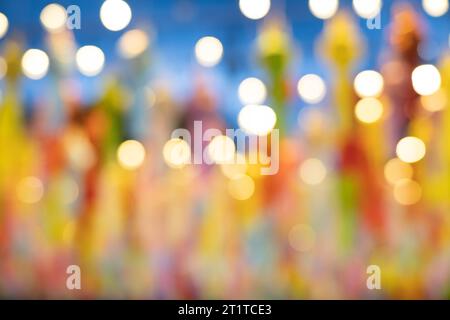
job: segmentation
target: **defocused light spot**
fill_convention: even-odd
[[[304,161],[300,167],[299,173],[301,178],[303,182],[309,185],[318,185],[322,183],[325,179],[327,174],[327,170],[323,162],[318,159],[313,158]]]
[[[76,54],[76,62],[79,70],[83,75],[88,76],[95,76],[99,74],[102,70],[104,65],[105,60],[105,56],[102,50],[96,46],[88,45],[89,46],[84,46],[79,49]]]
[[[396,150],[397,156],[403,161],[407,163],[413,163],[417,162],[421,160],[425,157],[426,151],[426,147],[423,141],[418,138],[414,137],[406,137],[401,139],[397,145]]]
[[[119,147],[117,153],[117,157],[119,162],[121,166],[127,169],[136,169],[140,167],[143,163],[145,159],[145,149],[143,145],[139,142],[135,140],[129,140],[122,143]]]
[[[337,0],[309,0],[309,6],[310,10],[314,16],[320,19],[328,19],[334,16],[336,13],[339,7],[339,1]]]
[[[67,14],[66,10],[63,6],[53,3],[48,5],[41,11],[40,18],[42,24],[46,30],[50,32],[55,32],[60,31],[65,27],[67,19]]]
[[[314,230],[308,225],[300,224],[293,227],[290,231],[288,236],[291,247],[297,251],[302,252],[307,252],[313,249],[315,244],[316,234]]]
[[[171,139],[167,141],[163,149],[163,156],[166,163],[169,167],[176,169],[180,169],[184,167],[191,162],[191,150],[189,144],[185,141],[181,139],[175,138],[177,139]]]
[[[149,43],[149,39],[147,35],[144,31],[138,29],[134,29],[126,32],[121,37],[118,44],[118,47],[120,55],[125,58],[130,59],[134,58],[142,54],[148,47]]]
[[[402,179],[395,184],[394,189],[394,197],[396,201],[400,204],[405,206],[412,205],[417,203],[421,200],[422,194],[422,189],[420,185],[416,182],[412,180],[408,179]]]
[[[326,133],[327,129],[327,124],[328,126],[327,120],[322,111],[319,110],[313,107],[303,109],[299,112],[298,119],[298,123],[301,130],[309,137],[319,137]]]
[[[383,105],[378,99],[374,98],[364,98],[358,102],[355,108],[355,114],[358,120],[364,123],[370,124],[376,122],[382,118],[383,112]]]
[[[427,96],[421,96],[421,103],[424,109],[425,109],[430,112],[435,112],[442,111],[446,107],[448,100],[445,91],[441,89],[435,93],[431,95]]]
[[[4,58],[2,57],[0,57],[0,80],[4,78],[7,72],[7,64]]]
[[[8,30],[9,24],[7,17],[2,13],[0,11],[0,39],[4,37]]]
[[[378,97],[382,93],[384,86],[384,82],[383,78],[381,74],[375,71],[371,70],[367,70],[360,73],[355,77],[354,83],[354,87],[356,92],[361,98],[372,97]]]
[[[63,202],[67,204],[71,204],[75,202],[77,199],[79,195],[79,189],[78,185],[74,179],[70,178],[65,178],[62,182],[63,198]]]
[[[195,53],[198,63],[203,66],[208,67],[213,67],[219,63],[223,55],[223,46],[221,42],[217,38],[208,36],[202,38],[196,43],[195,48]]]
[[[22,58],[21,62],[23,73],[29,78],[35,80],[41,79],[47,74],[49,66],[49,59],[47,55],[44,51],[37,49],[30,49],[25,52]]]
[[[130,22],[132,17],[132,13],[131,9],[128,4],[124,1],[120,0],[106,0],[102,5],[100,11],[100,18],[104,26],[108,29],[112,31],[119,31],[125,28]]]
[[[374,18],[380,13],[382,6],[382,0],[353,0],[353,7],[356,13],[361,17],[365,19],[370,19]]]
[[[445,15],[449,8],[449,0],[423,0],[422,2],[424,10],[431,16],[434,17],[439,17]]]
[[[301,78],[298,83],[297,89],[300,96],[304,101],[310,104],[316,104],[322,101],[326,94],[326,86],[322,78],[316,75],[312,74],[308,74]]]
[[[240,85],[238,91],[239,99],[243,105],[259,105],[264,103],[266,99],[267,95],[267,90],[265,84],[260,80],[256,78],[248,78],[243,80]]]
[[[250,198],[253,194],[255,189],[255,185],[253,179],[246,175],[240,175],[229,180],[228,185],[228,189],[229,193],[234,199],[242,201]]]
[[[44,192],[44,187],[42,182],[38,178],[30,176],[25,178],[20,181],[18,185],[16,190],[18,199],[22,202],[28,204],[33,204],[38,202],[42,199]]]
[[[440,89],[441,83],[441,76],[438,69],[432,65],[422,65],[416,68],[415,68],[412,74],[412,81],[414,89],[419,95],[431,95],[435,93]]]
[[[245,174],[247,170],[247,165],[246,161],[245,156],[239,153],[236,154],[236,159],[235,159],[229,163],[222,163],[220,167],[222,172],[227,178],[232,179],[237,178],[240,176]]]
[[[406,163],[401,160],[397,158],[395,158],[390,160],[385,164],[384,171],[385,178],[390,184],[394,184],[403,179],[411,179],[413,176],[413,170],[412,166],[408,163]]]
[[[250,19],[257,20],[262,18],[266,16],[270,10],[271,5],[271,1],[269,0],[240,0],[239,3],[239,7],[244,16],[245,16]]]
[[[226,163],[230,163],[234,160],[236,148],[234,142],[230,137],[221,135],[223,136],[217,136],[212,139],[207,148],[208,155],[211,160],[218,164]]]
[[[276,124],[277,118],[275,112],[270,107],[266,106],[253,105],[249,105],[242,108],[238,116],[238,121],[240,128],[248,134],[257,135],[261,136],[268,135],[274,128]]]

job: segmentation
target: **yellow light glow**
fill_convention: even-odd
[[[244,175],[247,171],[248,166],[247,165],[246,161],[245,156],[239,153],[236,154],[236,159],[233,161],[229,163],[223,163],[220,167],[222,172],[227,178],[232,179],[238,178],[239,176]]]
[[[79,49],[76,54],[76,60],[77,66],[80,72],[84,75],[89,77],[98,75],[102,71],[105,61],[105,56],[102,50],[96,46],[88,45],[89,46],[84,46]]]
[[[53,3],[48,5],[41,11],[40,18],[42,24],[46,30],[50,32],[54,32],[61,31],[65,27],[67,19],[67,14],[66,10],[63,6]]]
[[[2,57],[0,57],[0,79],[3,79],[7,73],[7,64],[4,58]]]
[[[321,160],[312,158],[304,161],[301,166],[299,172],[301,178],[303,182],[309,185],[318,185],[322,183],[325,179],[327,174],[327,170],[325,166]]]
[[[144,31],[138,29],[134,29],[126,32],[121,37],[118,44],[118,49],[121,56],[125,58],[130,59],[134,58],[140,55],[145,52],[148,47],[149,43],[149,39],[147,35]]]
[[[121,0],[106,0],[102,5],[100,11],[100,17],[101,21],[105,27],[109,30],[114,31],[119,31],[127,27],[131,20],[132,16],[132,12],[130,7],[125,1]]]
[[[370,19],[374,18],[380,13],[382,6],[382,0],[353,0],[353,7],[356,13],[361,17],[365,19]]]
[[[126,169],[130,169],[131,170],[139,168],[143,163],[145,159],[145,154],[146,154],[144,146],[139,142],[135,140],[129,140],[122,143],[119,147],[117,153],[117,157],[120,165]]]
[[[227,136],[217,136],[212,139],[207,148],[208,155],[211,160],[218,164],[229,163],[233,161],[235,156],[236,148],[233,140]]]
[[[417,203],[421,200],[422,196],[422,189],[420,185],[416,182],[412,180],[408,179],[402,179],[395,184],[394,189],[394,197],[397,202],[402,205],[407,206],[413,205]]]
[[[223,46],[219,39],[214,37],[208,36],[202,38],[196,43],[195,48],[195,52],[196,58],[199,64],[205,67],[213,67],[219,63],[223,55]]]
[[[304,101],[310,104],[316,104],[322,101],[326,94],[326,87],[325,83],[322,78],[313,74],[309,74],[304,76],[299,80],[297,88],[300,96]]]
[[[238,95],[240,100],[243,105],[259,105],[264,103],[267,97],[267,90],[265,84],[261,80],[251,77],[253,78],[248,78],[242,81],[239,87],[238,91]]]
[[[355,108],[355,114],[358,120],[364,123],[370,124],[376,122],[382,118],[383,112],[383,105],[378,99],[374,98],[364,98],[358,102]]]
[[[318,18],[321,19],[328,19],[334,16],[336,13],[339,7],[339,1],[337,0],[309,0],[309,8],[313,15]]]
[[[414,89],[419,95],[425,95],[423,96],[431,95],[435,93],[440,89],[441,85],[441,76],[438,69],[432,65],[422,65],[416,68],[415,68],[412,74],[412,81]]]
[[[253,105],[249,105],[242,108],[238,116],[238,121],[240,128],[248,134],[263,136],[268,135],[274,128],[276,124],[277,118],[275,112],[270,107],[266,106]]]
[[[426,147],[423,141],[418,138],[414,137],[406,137],[401,139],[397,145],[396,151],[398,158],[407,163],[413,163],[417,162],[421,160],[425,157],[426,151]]]
[[[447,12],[449,8],[449,0],[422,0],[422,4],[424,9],[427,13],[428,14],[433,17],[440,17],[447,13]]]
[[[239,3],[239,7],[243,15],[250,19],[255,20],[261,19],[267,15],[270,10],[271,5],[271,1],[269,0],[240,0]]]
[[[37,49],[30,49],[25,52],[22,58],[21,64],[23,73],[29,78],[35,80],[41,79],[47,74],[49,66],[49,59],[47,55],[44,51]]]
[[[7,32],[9,27],[9,23],[7,18],[6,15],[0,12],[0,39],[4,37]]]
[[[384,168],[384,174],[385,178],[390,184],[394,184],[403,179],[411,179],[413,176],[413,168],[410,163],[406,163],[401,160],[397,158],[389,160],[386,164]]]
[[[424,109],[430,112],[435,112],[442,111],[447,106],[447,102],[448,102],[447,96],[444,90],[440,89],[435,93],[431,95],[427,96],[421,96],[421,103]]]
[[[228,185],[228,189],[229,193],[234,199],[242,201],[246,200],[252,197],[254,193],[255,189],[255,185],[253,179],[246,175],[241,175],[229,180]]]
[[[367,70],[358,74],[355,78],[354,82],[354,86],[355,90],[359,97],[363,98],[370,97],[376,97],[380,96],[383,90],[384,86],[384,82],[383,78],[381,74],[375,71],[371,70]]]
[[[16,193],[19,200],[20,201],[27,204],[34,204],[39,202],[42,198],[44,194],[44,187],[42,181],[35,177],[31,176],[25,178],[21,180],[17,186]]]
[[[307,252],[313,249],[314,245],[315,245],[316,235],[315,231],[308,225],[300,224],[293,227],[290,231],[288,237],[291,247],[297,251],[302,252]]]
[[[185,141],[181,139],[176,138],[171,140],[167,141],[163,149],[163,156],[166,163],[169,167],[176,169],[180,169],[188,165],[191,161],[191,150],[189,144]]]

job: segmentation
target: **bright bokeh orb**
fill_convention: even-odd
[[[250,19],[255,20],[261,19],[263,18],[269,13],[271,5],[271,0],[239,0],[239,7],[243,15]]]
[[[105,61],[105,56],[102,50],[96,46],[88,45],[89,46],[84,46],[79,49],[76,54],[76,63],[79,70],[82,74],[89,77],[98,75],[102,71]]]
[[[446,94],[442,88],[435,93],[431,95],[427,96],[421,96],[420,100],[422,105],[424,109],[430,112],[436,112],[441,111],[446,108],[448,101],[447,95]]]
[[[441,81],[441,76],[439,70],[434,66],[429,64],[427,65],[422,65],[414,69],[412,76],[412,81],[414,89],[418,94],[424,96],[431,95],[435,93],[440,89],[442,80]]]
[[[355,11],[361,18],[368,19],[372,19],[376,17],[380,12],[382,8],[382,0],[353,0],[353,7]]]
[[[207,148],[208,157],[213,161],[218,164],[229,163],[234,161],[236,149],[234,141],[228,136],[220,135],[222,136],[217,136],[212,139]]]
[[[447,12],[449,8],[449,0],[422,0],[422,4],[424,9],[427,13],[428,14],[433,17],[440,17],[447,13]]]
[[[50,32],[55,32],[60,31],[65,28],[66,23],[67,19],[67,14],[66,10],[63,6],[53,3],[46,6],[41,12],[40,16],[40,20],[45,29]]]
[[[409,163],[404,162],[398,158],[393,158],[387,162],[384,168],[384,174],[385,178],[389,183],[393,185],[399,181],[403,179],[411,179],[414,173],[413,168]]]
[[[322,78],[317,75],[313,74],[309,74],[304,76],[299,80],[297,88],[299,95],[303,100],[309,104],[316,104],[321,102],[324,98],[326,94],[326,87],[325,83]]]
[[[244,80],[241,83],[238,90],[238,95],[240,100],[243,105],[260,105],[264,103],[267,97],[267,90],[265,84],[260,80],[256,78],[252,77]]]
[[[191,149],[188,143],[184,140],[178,138],[174,138],[167,141],[163,149],[163,157],[165,161],[168,166],[174,169],[180,169],[184,167],[189,164],[190,164],[191,160]]]
[[[34,204],[39,202],[42,198],[44,194],[44,186],[41,180],[33,176],[29,176],[19,181],[16,191],[17,197],[20,202],[27,204]]]
[[[313,249],[314,245],[315,245],[316,235],[315,231],[308,225],[300,224],[293,227],[290,231],[288,237],[290,246],[297,251],[302,252],[307,252]]]
[[[221,61],[223,54],[223,46],[219,39],[214,37],[208,36],[202,38],[196,43],[195,48],[195,52],[196,58],[199,64],[205,67],[212,67],[216,65]]]
[[[6,15],[0,12],[0,39],[4,37],[7,32],[9,27],[9,23],[7,18]]]
[[[384,82],[383,78],[381,74],[375,71],[371,70],[367,70],[358,74],[355,78],[354,82],[354,86],[355,90],[359,97],[363,98],[370,97],[376,97],[380,96],[383,90],[384,86]]]
[[[252,178],[247,175],[240,175],[229,180],[228,185],[228,190],[231,197],[237,200],[242,201],[246,200],[252,197],[254,193],[255,189],[255,184]]]
[[[364,98],[358,102],[355,108],[355,115],[358,120],[364,123],[370,124],[376,122],[382,118],[383,112],[383,105],[378,99],[374,98]]]
[[[337,0],[309,0],[309,8],[312,14],[316,17],[320,19],[328,19],[334,16],[338,10],[339,6],[339,1]]]
[[[267,106],[261,105],[249,105],[242,108],[238,116],[238,121],[240,128],[248,134],[262,136],[268,135],[274,128],[276,124],[277,118],[275,113],[273,109]]]
[[[143,53],[148,47],[149,43],[149,39],[147,34],[143,31],[138,29],[128,31],[123,34],[119,40],[118,45],[118,49],[121,56],[127,59],[131,59],[135,58]]]
[[[321,160],[312,158],[313,159],[308,159],[303,162],[300,167],[299,174],[302,180],[305,184],[312,185],[318,185],[322,183],[325,179],[327,174],[327,170],[325,166]]]
[[[416,182],[410,179],[403,179],[394,184],[394,197],[397,202],[402,205],[407,206],[413,205],[417,203],[421,200],[422,196],[422,189],[420,185]]]
[[[100,17],[101,21],[105,27],[109,30],[114,31],[119,31],[127,27],[131,20],[132,16],[132,12],[130,7],[125,1],[121,0],[106,0],[102,5],[100,11]]]
[[[63,199],[62,199],[64,203],[69,205],[74,203],[78,199],[80,191],[77,182],[73,179],[69,178],[65,178],[67,179],[64,179],[62,184],[63,192]]]
[[[396,149],[397,157],[403,161],[407,163],[413,163],[417,162],[421,160],[425,157],[426,153],[426,147],[424,142],[420,139],[416,137],[405,137],[398,142]]]
[[[245,174],[247,172],[247,168],[248,168],[245,156],[239,153],[236,153],[236,156],[234,160],[228,163],[223,163],[220,167],[223,174],[225,176],[230,179],[233,179]]]
[[[117,151],[117,158],[119,163],[123,168],[133,170],[139,168],[144,162],[146,154],[144,146],[138,141],[134,140],[127,140],[120,145]]]
[[[23,73],[29,78],[34,80],[38,80],[42,78],[47,74],[49,67],[49,58],[47,54],[43,51],[38,49],[30,49],[25,52],[22,58],[21,64]]]

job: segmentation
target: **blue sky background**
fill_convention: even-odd
[[[99,18],[99,11],[103,0],[62,0],[58,1],[32,0],[9,1],[0,0],[0,11],[6,14],[10,22],[9,35],[19,32],[25,38],[27,47],[41,48],[45,49],[44,38],[45,33],[39,21],[40,12],[48,3],[56,2],[66,6],[76,3],[81,9],[81,30],[74,30],[76,41],[80,46],[90,44],[99,46],[106,53],[106,65],[102,76],[89,79],[78,74],[74,75],[82,83],[84,98],[89,101],[101,93],[102,77],[125,66],[114,49],[118,38],[128,29],[138,27],[155,30],[156,37],[152,45],[152,63],[148,71],[148,79],[164,79],[170,86],[175,96],[180,99],[186,98],[192,91],[192,77],[199,69],[194,60],[193,49],[196,41],[201,37],[207,35],[214,35],[223,42],[225,50],[223,62],[215,69],[201,71],[211,76],[211,85],[220,97],[221,108],[231,114],[235,113],[241,108],[236,96],[236,89],[240,81],[249,76],[259,76],[264,79],[264,74],[254,57],[254,39],[262,22],[247,19],[240,13],[237,0],[128,0],[134,15],[128,28],[119,32],[111,32],[104,27]],[[330,76],[326,67],[314,51],[314,45],[323,27],[323,22],[312,15],[308,8],[306,0],[273,0],[271,14],[286,14],[298,52],[290,68],[290,73],[294,80],[303,74],[312,72],[320,74],[326,79]],[[385,49],[387,28],[392,4],[401,0],[385,0],[382,16],[382,30],[370,30],[365,27],[365,21],[355,16],[367,41],[368,49],[356,69],[369,68],[377,68],[380,55]],[[424,58],[433,63],[448,46],[450,20],[449,13],[440,18],[429,18],[422,9],[420,0],[409,0],[417,7],[428,28],[428,38],[424,48]],[[42,89],[48,87],[48,78],[38,81],[25,81],[26,96],[32,98],[43,93]],[[340,7],[351,10],[351,0],[341,0]],[[0,41],[1,47],[6,38]]]

